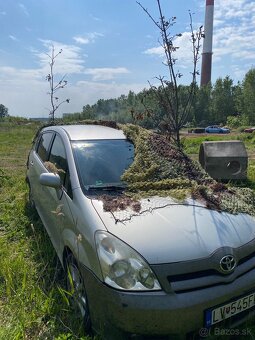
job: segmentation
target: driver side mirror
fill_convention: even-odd
[[[40,184],[46,186],[51,187],[56,189],[60,189],[61,187],[61,182],[60,178],[58,174],[50,173],[42,173],[40,176],[39,180]]]

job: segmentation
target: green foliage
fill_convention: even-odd
[[[228,115],[226,124],[231,128],[238,128],[240,131],[238,132],[242,132],[249,123],[247,117],[243,115],[241,116],[229,116]],[[240,130],[240,128],[244,128],[242,129]]]
[[[195,101],[194,101],[192,109],[194,124],[199,126],[202,121],[204,123],[201,125],[208,125],[211,119],[211,105],[212,105],[211,101],[211,97],[212,87],[210,83],[208,85],[204,86],[197,90]]]
[[[255,110],[254,112],[255,104],[255,68],[254,68],[247,72],[247,73],[243,82],[243,94],[242,92],[243,98],[243,114],[247,116],[249,120],[249,124],[255,124]]]
[[[251,124],[255,124],[255,115],[254,111],[255,103],[255,94],[254,82],[255,72],[253,68],[246,75],[242,84],[238,82],[235,86],[233,81],[230,77],[218,78],[214,84],[200,87],[196,87],[196,94],[194,99],[190,104],[190,113],[186,118],[185,123],[192,122],[196,126],[200,126],[204,127],[211,124],[227,124],[234,127],[247,126]],[[168,87],[160,87],[145,89],[136,94],[131,91],[127,95],[122,95],[115,99],[100,99],[93,105],[85,105],[82,112],[71,114],[64,118],[70,121],[89,119],[113,120],[119,123],[134,123],[146,128],[155,129],[162,131],[169,130],[169,120],[167,117],[167,110],[161,105],[159,105],[159,98],[163,98],[164,92],[168,92]],[[180,85],[178,88],[179,104],[178,102],[180,112],[184,110],[189,97],[189,86]]]
[[[1,119],[8,116],[8,108],[6,107],[2,104],[0,104],[0,119]]]
[[[200,146],[203,141],[212,141],[229,140],[233,139],[233,136],[228,134],[224,135],[220,135],[222,136],[216,135],[208,136],[210,135],[204,136],[192,136],[191,138],[187,138],[183,139],[184,150],[187,154],[191,155],[195,154],[198,155]]]
[[[223,123],[225,124],[227,117],[228,116],[233,115],[235,112],[233,85],[233,80],[228,77],[223,78],[225,79],[219,78],[217,79],[214,85],[212,93],[212,118],[213,116],[215,122],[219,123]]]
[[[251,187],[255,190],[255,161],[254,159],[249,161],[248,173],[248,177],[250,186]]]
[[[82,118],[85,119],[95,119],[96,114],[95,113],[90,105],[87,105],[83,107]]]

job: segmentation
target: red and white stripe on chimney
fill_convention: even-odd
[[[211,81],[212,59],[212,54],[213,32],[213,28],[214,6],[214,0],[206,0],[205,22],[204,27],[204,33],[205,35],[203,45],[202,58],[201,79],[201,86],[206,85]]]

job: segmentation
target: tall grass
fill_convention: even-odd
[[[37,215],[27,202],[27,187],[25,182],[26,160],[36,128],[34,125],[22,126],[0,126],[0,251],[0,339],[88,339],[83,332],[80,321],[72,312],[66,295],[63,271],[48,237]]]
[[[255,133],[250,133],[252,134],[246,133],[230,133],[232,134],[214,135],[205,135],[201,136],[197,135],[186,135],[186,136],[182,138],[182,143],[184,147],[184,151],[188,154],[193,155],[198,155],[199,149],[202,142],[207,141],[211,141],[232,140],[239,140],[243,141],[249,154],[253,154],[255,151]]]

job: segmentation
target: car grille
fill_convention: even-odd
[[[219,285],[225,285],[229,284],[238,278],[255,269],[255,252],[249,252],[251,253],[244,252],[242,248],[235,250],[231,249],[231,252],[235,257],[237,261],[237,265],[233,271],[229,274],[222,273],[219,266],[220,260],[223,256],[230,253],[230,250],[225,248],[221,248],[210,257],[199,260],[189,261],[169,264],[165,264],[160,266],[152,266],[152,267],[166,291],[171,291],[177,294],[202,289]],[[251,249],[248,246],[248,251]]]

